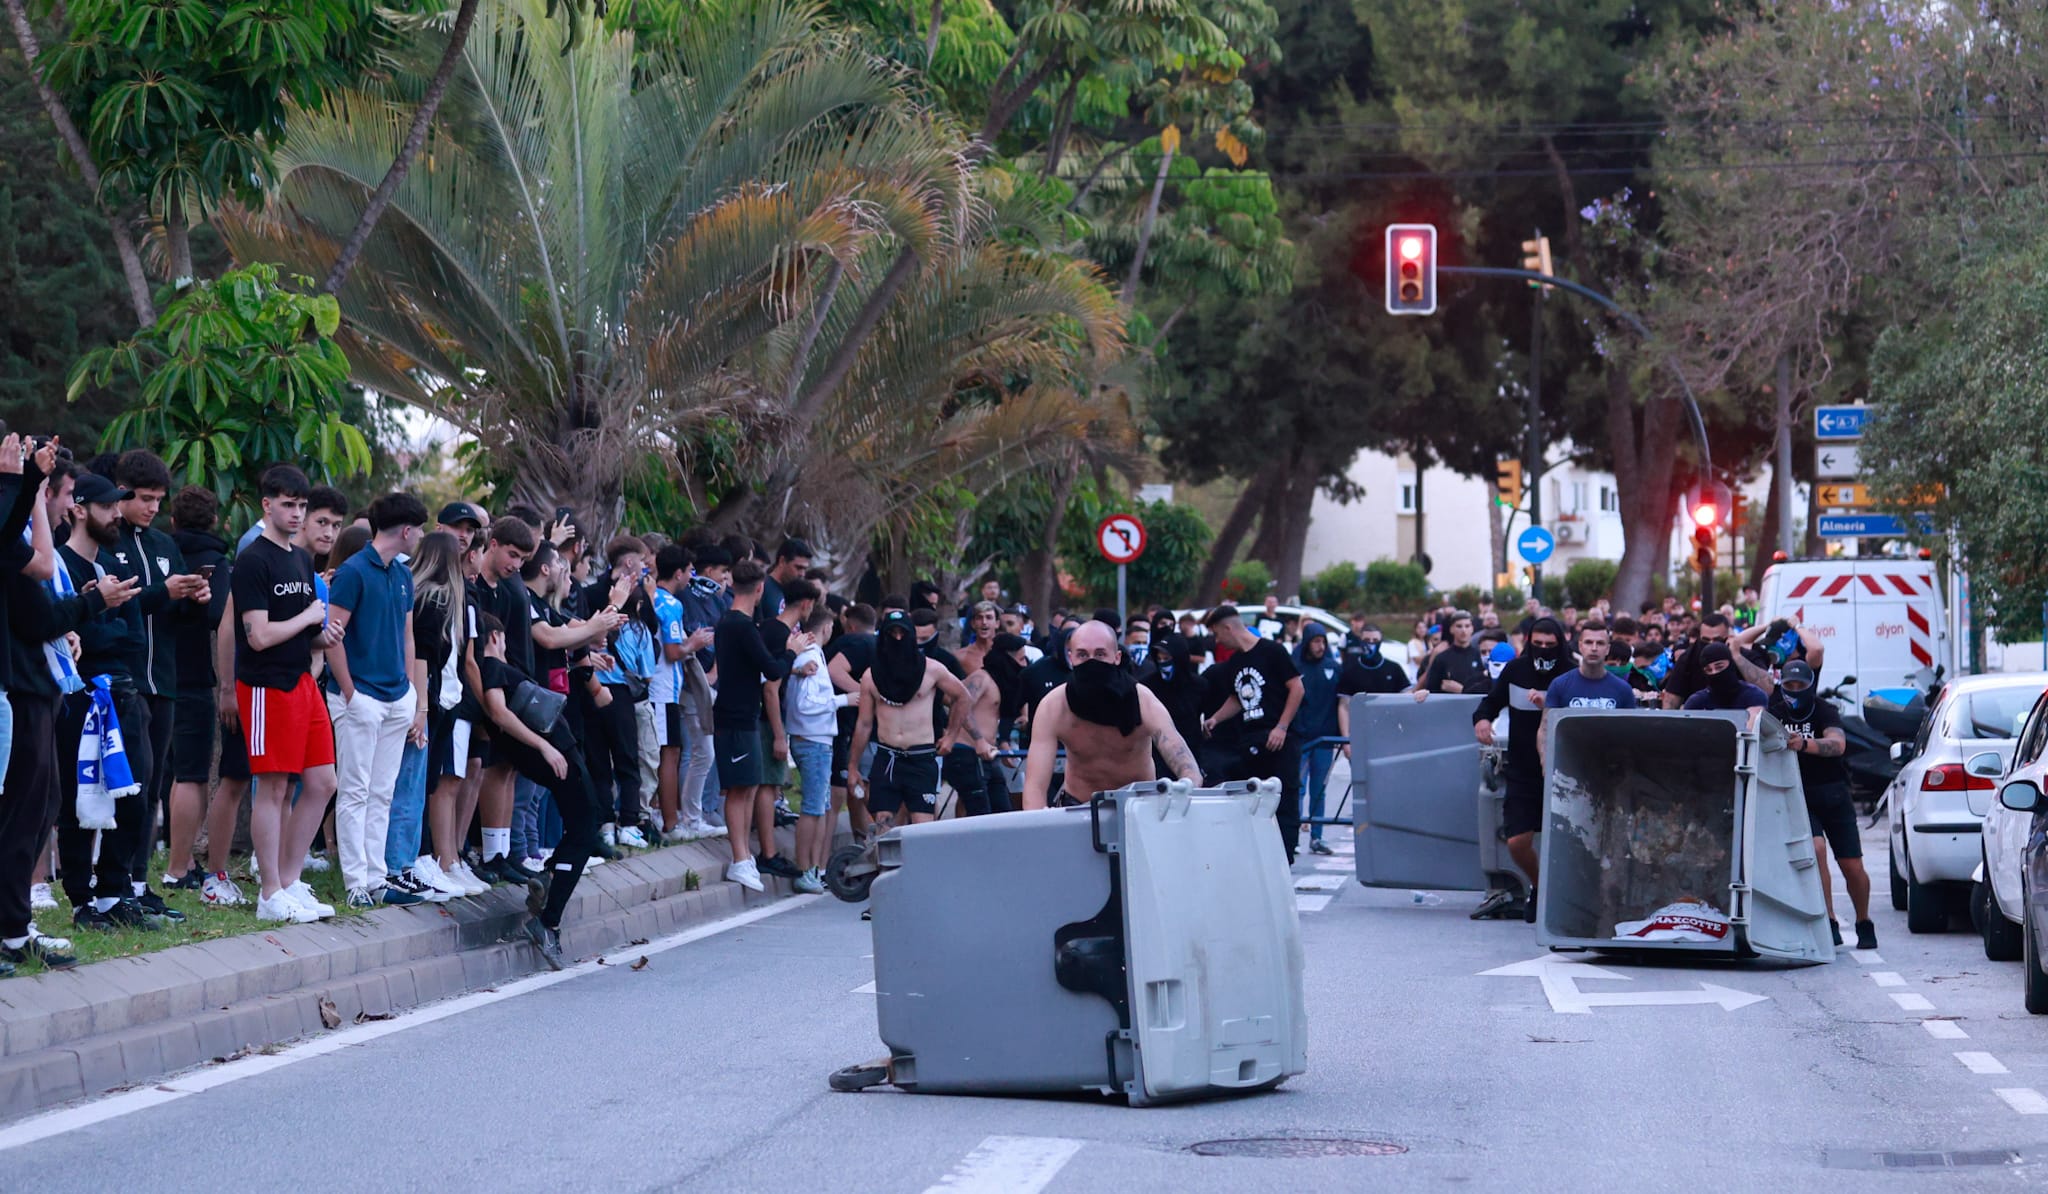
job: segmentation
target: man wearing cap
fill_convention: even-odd
[[[489,526],[489,518],[480,507],[465,501],[454,501],[443,507],[437,518],[438,529],[447,531],[456,537],[462,554],[466,555],[472,546],[477,535]]]
[[[874,662],[861,680],[860,701],[849,759],[861,759],[871,738],[878,746],[865,777],[856,771],[849,779],[850,794],[865,799],[878,833],[885,833],[899,824],[934,821],[941,779],[940,760],[957,739],[967,737],[971,728],[967,690],[952,672],[917,646],[917,624],[907,611],[891,610],[881,618]],[[937,698],[943,694],[950,706],[952,728],[942,737],[935,728]]]
[[[1831,848],[1840,867],[1854,909],[1857,950],[1876,949],[1874,925],[1869,913],[1870,879],[1862,859],[1862,845],[1845,763],[1846,737],[1839,713],[1831,702],[1818,698],[1814,669],[1802,659],[1786,661],[1766,709],[1786,730],[1786,748],[1797,756],[1817,861],[1835,944],[1843,944],[1835,918],[1831,884],[1828,874],[1828,853]]]

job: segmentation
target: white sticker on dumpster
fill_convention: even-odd
[[[1579,981],[1608,980],[1633,981],[1634,976],[1549,953],[1534,959],[1480,972],[1481,976],[1538,978],[1554,1012],[1561,1014],[1589,1014],[1595,1007],[1718,1005],[1725,1011],[1733,1011],[1769,997],[1702,982],[1696,989],[1672,990],[1580,991]]]

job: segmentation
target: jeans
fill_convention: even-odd
[[[547,788],[521,774],[515,781],[515,800],[511,829],[511,856],[516,860],[544,855],[541,829],[543,807],[548,798]]]
[[[823,817],[830,811],[832,745],[830,741],[821,741],[805,738],[791,738],[790,743],[791,759],[798,771],[801,784],[801,816]]]
[[[351,891],[368,891],[384,880],[389,820],[406,740],[415,715],[417,699],[410,686],[397,700],[381,701],[360,690],[347,702],[337,693],[326,697],[335,738],[337,796],[335,809],[336,847],[346,887]]]
[[[1310,751],[1308,763],[1309,773],[1308,802],[1311,820],[1318,821],[1324,817],[1327,780],[1336,757],[1336,749]],[[1324,826],[1318,822],[1311,825],[1311,838],[1318,841],[1322,839]]]
[[[426,799],[427,750],[406,741],[395,783],[385,842],[385,869],[388,874],[396,875],[413,866],[421,854],[421,839]]]

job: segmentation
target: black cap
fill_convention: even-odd
[[[890,609],[882,615],[878,624],[878,631],[885,633],[893,629],[900,628],[907,633],[914,633],[914,624],[908,611],[900,609]]]
[[[74,503],[84,505],[110,505],[133,497],[133,492],[96,473],[79,474],[75,482],[71,499]]]
[[[1810,687],[1815,683],[1815,675],[1810,665],[1804,660],[1794,659],[1784,664],[1780,671],[1779,682],[1781,686],[1787,686],[1795,683]]]
[[[442,525],[454,525],[465,521],[473,523],[480,529],[489,525],[489,519],[482,509],[474,504],[462,501],[448,503],[440,512],[436,522]]]

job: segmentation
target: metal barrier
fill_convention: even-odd
[[[1350,797],[1351,785],[1347,783],[1338,798],[1335,810],[1329,815],[1320,817],[1308,815],[1313,806],[1311,791],[1311,780],[1315,758],[1320,753],[1329,753],[1333,767],[1336,753],[1350,745],[1349,738],[1331,736],[1313,739],[1300,747],[1301,766],[1297,788],[1299,807],[1303,814],[1299,822],[1304,828],[1320,826],[1349,826],[1352,820],[1347,813]]]

